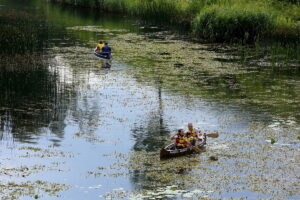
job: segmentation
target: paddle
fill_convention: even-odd
[[[210,133],[205,135],[208,137],[215,138],[216,138],[220,135],[217,133]],[[199,152],[203,152],[203,150],[195,146],[192,146],[193,150],[199,153]]]
[[[217,133],[209,133],[205,135],[208,137],[215,138],[219,137],[219,134]]]
[[[193,150],[197,152],[198,153],[203,152],[201,151],[204,151],[199,148],[195,146],[192,146]]]

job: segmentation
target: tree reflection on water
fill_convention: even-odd
[[[135,123],[135,126],[132,131],[133,134],[132,134],[136,142],[133,147],[134,151],[146,150],[147,152],[150,151],[155,151],[160,148],[165,144],[166,140],[170,133],[170,131],[167,126],[164,122],[163,107],[161,85],[162,81],[158,79],[157,84],[157,90],[158,94],[157,97],[158,105],[158,109],[155,111],[150,112],[147,118],[146,117],[146,122],[142,123],[141,122]]]

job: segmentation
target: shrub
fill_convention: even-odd
[[[211,41],[221,42],[226,41],[236,41],[236,40],[248,42],[252,42],[256,40],[261,36],[269,32],[273,29],[275,24],[273,15],[258,10],[244,9],[232,7],[226,7],[222,6],[220,7],[212,6],[206,8],[194,19],[193,24],[193,31],[196,35],[210,40]]]

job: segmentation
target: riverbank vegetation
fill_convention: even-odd
[[[123,13],[134,16],[138,16],[143,20],[148,20],[170,24],[180,25],[188,31],[192,32],[197,38],[213,42],[243,42],[252,43],[263,38],[270,38],[282,41],[299,40],[300,34],[300,1],[296,0],[262,0],[264,1],[255,0],[251,1],[247,0],[51,0],[54,2],[76,6],[87,7],[95,9],[99,9],[99,11]]]
[[[9,54],[24,53],[30,53],[42,50],[44,46],[44,40],[47,36],[47,30],[46,22],[43,20],[26,12],[22,12],[14,10],[1,10],[0,15],[0,27],[1,25],[0,34],[0,39],[1,53]]]

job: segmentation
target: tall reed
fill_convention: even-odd
[[[272,31],[275,27],[275,23],[274,16],[268,13],[265,13],[259,10],[242,9],[234,7],[216,6],[211,6],[202,10],[197,17],[193,20],[193,30],[196,35],[209,40],[214,41],[220,42],[227,41],[231,42],[232,41],[244,40],[246,42],[251,42],[255,41],[266,34]]]
[[[1,25],[0,33],[0,46],[1,54],[10,54],[23,53],[37,51],[42,49],[44,44],[44,38],[47,38],[47,33],[46,28],[47,30],[46,22],[25,12],[23,12],[12,10],[1,10],[0,15],[0,27]]]

